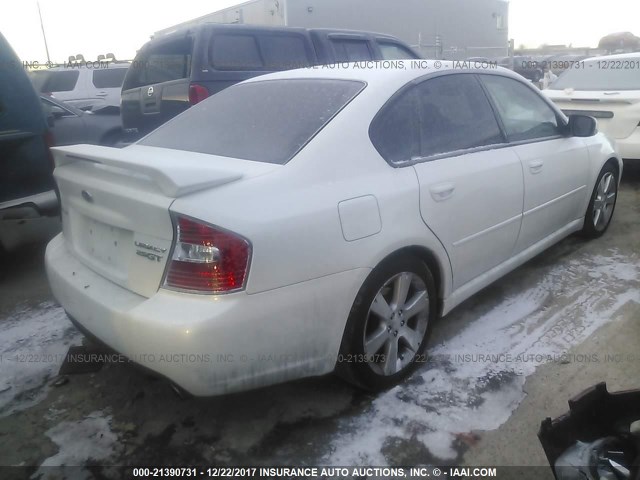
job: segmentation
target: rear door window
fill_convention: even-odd
[[[419,122],[418,112],[414,87],[395,99],[383,109],[373,122],[369,132],[371,141],[380,154],[387,162],[397,165],[408,162],[420,155]]]
[[[302,148],[344,107],[364,88],[364,83],[356,81],[313,79],[291,79],[285,80],[256,81],[232,86],[196,105],[169,122],[163,125],[141,140],[138,144],[276,164],[285,164]]]
[[[414,160],[480,147],[504,143],[504,138],[490,104],[477,79],[470,75],[447,75],[425,81],[408,89],[385,106],[372,123],[370,130],[371,141],[383,158],[393,165],[402,165]]]
[[[168,42],[163,42],[146,49],[138,55],[129,68],[125,79],[123,89],[127,89],[188,78],[191,70],[192,52],[192,40],[189,36]]]
[[[364,39],[336,38],[329,38],[334,49],[336,62],[352,62],[373,60],[373,55],[370,49],[368,40]]]
[[[119,88],[122,86],[127,70],[126,68],[110,68],[106,69],[102,69],[94,70],[92,74],[92,83],[97,88]]]
[[[481,75],[480,77],[487,89],[499,113],[510,141],[522,141],[539,139],[561,135],[561,130],[556,113],[540,96],[527,86],[516,80],[496,75]]]
[[[473,75],[459,74],[457,75],[446,75],[427,80],[416,86],[416,98],[418,103],[420,119],[421,156],[426,157],[503,143],[504,139],[500,127],[489,102],[478,80]]]
[[[66,70],[64,71],[48,71],[41,74],[38,73],[37,80],[33,83],[40,92],[65,92],[74,90],[79,77],[79,70]]]

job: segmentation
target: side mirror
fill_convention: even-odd
[[[569,125],[568,123],[569,130],[572,136],[579,137],[591,137],[597,133],[597,121],[592,117],[584,115],[570,115],[569,118]]]
[[[58,105],[53,105],[50,111],[52,116],[57,119],[62,117],[66,115],[67,113],[65,110],[60,107],[56,106]]]

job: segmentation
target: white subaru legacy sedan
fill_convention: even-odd
[[[55,177],[60,190],[63,232],[48,245],[45,264],[54,295],[80,330],[196,395],[223,394],[335,371],[359,386],[377,391],[394,385],[424,361],[431,324],[470,296],[574,231],[593,238],[605,233],[613,214],[623,163],[590,116],[566,116],[523,78],[506,70],[458,69],[447,62],[420,69],[389,69],[380,64],[308,69],[262,76],[230,87],[187,111],[125,149],[83,145],[55,149]]]
[[[614,140],[618,152],[623,159],[640,161],[640,52],[598,57],[576,62],[551,85],[544,93],[558,105],[567,115],[578,114],[591,116],[597,119],[598,129]]]

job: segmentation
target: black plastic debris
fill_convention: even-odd
[[[635,390],[612,393],[607,392],[606,382],[593,386],[569,401],[569,412],[555,419],[547,418],[542,422],[538,435],[556,480],[588,479],[640,480],[640,436],[633,426],[640,418],[640,390]]]

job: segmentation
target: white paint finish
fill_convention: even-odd
[[[552,232],[556,231],[577,218],[584,217],[587,208],[583,208],[586,198],[590,197],[593,189],[592,185],[587,186],[589,175],[589,156],[584,140],[580,138],[564,137],[517,146],[513,149],[522,161],[524,180],[524,205],[522,227],[515,252],[523,250],[548,236]]]
[[[251,296],[243,292],[219,296],[191,295],[162,290],[148,299],[120,287],[86,268],[69,252],[61,235],[48,244],[46,255],[47,272],[54,295],[70,314],[105,343],[124,355],[172,380],[195,395],[214,395],[256,388],[297,378],[328,373],[334,369],[346,319],[357,291],[370,271],[366,269],[348,271]],[[197,361],[170,361],[171,355],[196,354]]]
[[[279,168],[275,165],[216,157],[199,153],[132,145],[123,149],[91,145],[76,145],[67,147],[57,147],[51,148],[55,158],[56,167],[60,167],[78,162],[90,162],[96,164],[125,169],[129,174],[136,173],[147,176],[167,197],[179,197],[196,191],[214,187],[238,180],[244,177],[263,173]]]
[[[640,123],[633,134],[623,140],[616,140],[615,142],[617,151],[618,151],[621,158],[632,160],[640,160]]]
[[[542,240],[522,251],[514,255],[504,262],[480,275],[453,292],[452,295],[444,299],[443,306],[443,315],[445,315],[462,302],[470,297],[474,294],[524,263],[535,256],[572,233],[578,231],[582,228],[584,219],[578,219],[568,224],[561,229],[546,237]]]
[[[170,210],[196,218],[212,218],[215,223],[240,234],[252,242],[253,256],[246,291],[253,294],[355,268],[371,268],[397,249],[416,244],[438,253],[444,268],[449,269],[449,261],[440,243],[420,219],[416,173],[410,168],[393,169],[380,157],[368,140],[368,124],[356,121],[362,111],[344,111],[337,117],[287,165],[272,173],[176,199]],[[382,229],[378,234],[353,242],[345,242],[337,206],[341,200],[374,194],[379,204]],[[358,104],[369,110],[370,98]],[[242,182],[246,188],[236,188]],[[283,268],[285,264],[296,268]]]
[[[380,232],[382,228],[378,203],[375,197],[371,195],[364,196],[343,201],[338,204],[338,208],[343,235],[346,241],[353,241],[365,238]]]
[[[147,178],[125,174],[121,171],[86,162],[75,162],[56,167],[55,176],[61,192],[61,205],[64,237],[69,247],[83,264],[116,284],[148,297],[156,293],[161,280],[173,236],[173,227],[168,212],[172,199],[162,194]],[[151,261],[136,254],[135,241],[147,243],[167,250],[160,261]],[[83,191],[91,196],[92,201],[87,201],[83,196]]]
[[[55,297],[77,320],[104,341],[128,356],[154,352],[257,354],[277,356],[274,360],[208,364],[142,363],[196,394],[207,395],[236,391],[332,371],[350,308],[368,273],[386,257],[402,248],[418,246],[434,254],[442,282],[439,288],[445,313],[469,296],[581,226],[588,195],[604,162],[615,154],[604,135],[582,140],[566,139],[572,148],[559,149],[557,144],[542,142],[534,147],[507,147],[394,169],[381,158],[370,142],[368,131],[372,119],[391,96],[404,85],[435,70],[397,70],[350,68],[316,68],[275,74],[253,79],[249,82],[288,78],[335,78],[365,81],[368,86],[287,164],[283,166],[134,145],[121,150],[81,146],[58,150],[56,175],[61,188],[65,235],[54,240],[47,249],[46,266]],[[192,295],[159,289],[164,263],[155,264],[141,257],[133,259],[135,248],[126,251],[126,260],[87,255],[86,225],[82,234],[82,216],[128,232],[125,236],[166,248],[173,238],[169,211],[222,227],[250,240],[253,250],[246,291],[229,295]],[[549,230],[525,234],[529,240],[539,234],[539,240],[516,256],[514,252],[525,202],[542,206],[549,195],[562,208],[548,209]],[[365,198],[347,207],[350,218],[343,224],[339,205],[343,200]],[[542,171],[534,175],[523,171],[525,161],[543,162]],[[578,200],[562,201],[577,185],[587,185]],[[82,188],[96,192],[93,205],[82,199]],[[372,197],[377,202],[379,229],[373,216]],[[67,153],[99,163],[66,159]],[[498,73],[517,79],[514,74],[498,69]],[[439,74],[454,66],[444,62]],[[577,150],[581,141],[590,154]],[[375,231],[357,241],[344,241]],[[556,168],[558,176],[546,176]]]
[[[499,148],[491,150],[430,161],[414,165],[420,185],[420,208],[423,219],[443,243],[449,254],[453,271],[453,286],[457,288],[509,258],[515,245],[520,228],[523,196],[522,166],[518,157],[511,148]]]

